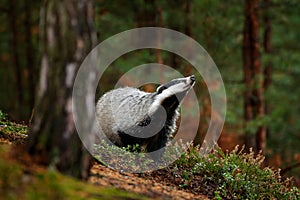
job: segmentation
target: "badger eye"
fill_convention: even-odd
[[[168,88],[167,87],[163,86],[159,86],[156,91],[157,91],[158,95],[159,94],[164,90]]]

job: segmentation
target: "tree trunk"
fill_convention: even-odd
[[[32,26],[31,17],[32,14],[31,13],[32,10],[28,3],[24,3],[25,16],[24,21],[25,36],[26,40],[27,41],[25,45],[26,57],[26,63],[28,71],[28,82],[29,102],[29,106],[31,110],[34,106],[35,88],[35,82],[36,84],[35,77],[36,71],[35,67],[36,65],[33,54],[34,50],[33,47],[31,30]]]
[[[245,8],[245,19],[244,23],[243,42],[243,53],[244,81],[245,86],[244,97],[244,119],[246,123],[251,122],[253,119],[252,92],[251,80],[253,76],[252,74],[251,63],[251,53],[250,32],[250,16],[249,9],[250,11],[250,6],[248,1],[246,1]],[[255,146],[254,145],[254,140],[253,135],[246,130],[245,140],[245,144],[247,148]]]
[[[185,0],[184,5],[185,21],[184,29],[184,33],[189,36],[193,35],[192,34],[191,23],[192,20],[191,19],[191,3],[193,3],[189,0]]]
[[[244,27],[243,50],[244,76],[245,89],[244,96],[244,115],[245,121],[247,125],[254,120],[262,120],[265,114],[263,93],[264,94],[263,76],[261,68],[260,52],[259,33],[259,27],[258,6],[259,0],[246,0],[245,7],[245,20]],[[254,133],[246,129],[246,139],[245,143],[247,148],[253,147],[256,152],[260,151],[260,150],[264,151],[266,142],[266,129],[264,125],[260,125]]]
[[[21,104],[22,106],[24,101],[23,90],[22,67],[21,66],[19,53],[18,36],[18,28],[16,22],[17,17],[16,10],[16,1],[14,0],[10,0],[8,4],[8,14],[9,24],[10,30],[12,35],[10,40],[11,42],[10,47],[11,45],[11,53],[13,57],[13,65],[15,68],[16,85],[17,99],[15,107],[16,105],[16,110],[20,110],[21,108]],[[23,117],[19,115],[19,119]]]
[[[265,12],[263,22],[264,20],[264,39],[263,43],[264,47],[264,53],[269,56],[271,56],[272,47],[271,44],[271,20],[269,14],[270,0],[264,0],[264,5],[265,3],[266,9],[263,11]],[[272,82],[272,63],[269,58],[266,64],[265,63],[264,74],[264,87],[267,91]],[[265,104],[265,113],[267,116],[270,112],[270,108],[267,103],[266,101]],[[266,131],[266,134],[269,135],[270,130],[267,127]]]
[[[272,50],[271,41],[271,19],[269,15],[270,10],[269,9],[270,4],[270,0],[264,0],[264,4],[266,5],[266,10],[264,10],[264,20],[263,18],[264,24],[264,39],[263,43],[264,49],[264,53],[269,56],[270,56]],[[265,67],[263,73],[264,77],[263,84],[264,91],[268,89],[272,82],[272,62],[268,59],[267,64],[266,62]],[[263,133],[261,133],[261,139],[259,143],[259,147],[263,152],[266,146],[267,135],[268,135],[270,131],[266,126],[265,129]],[[270,113],[270,108],[265,100],[264,101],[264,114],[267,115]]]
[[[192,30],[191,25],[192,27],[191,10],[191,6],[192,2],[189,0],[185,0],[184,5],[184,15],[185,19],[184,28],[184,32],[187,36],[192,37]],[[187,64],[185,67],[185,75],[191,75],[192,69],[193,68],[191,64]],[[189,45],[187,48],[188,52],[193,52],[193,51]]]
[[[160,46],[161,46],[161,35],[159,31],[158,36],[158,42],[157,40],[158,44],[157,45],[159,48],[156,49],[156,55],[157,63],[162,64],[163,64],[163,62]],[[158,27],[162,27],[163,25],[163,23],[162,10],[160,6],[159,5],[157,9],[157,13],[158,17],[157,15],[158,20],[157,25]]]
[[[40,163],[53,166],[63,173],[76,177],[85,179],[87,178],[91,162],[91,157],[82,145],[76,130],[73,117],[72,102],[72,92],[74,80],[79,67],[84,58],[96,43],[96,39],[95,32],[93,28],[93,5],[92,0],[46,0],[42,6],[40,23],[41,47],[41,66],[39,86],[36,96],[34,117],[30,130],[29,140],[27,146],[27,151],[37,159]]]

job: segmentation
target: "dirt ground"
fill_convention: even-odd
[[[117,172],[109,168],[99,164],[95,163],[91,170],[91,175],[88,181],[94,184],[104,186],[111,186],[119,188],[128,191],[132,191],[138,193],[143,194],[150,197],[160,199],[181,199],[185,200],[190,199],[209,199],[205,196],[201,195],[197,195],[186,191],[180,190],[176,187],[166,182],[164,183],[163,181],[159,182],[150,178],[140,177],[141,175],[136,174],[122,173]]]

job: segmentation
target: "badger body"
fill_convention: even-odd
[[[138,144],[148,152],[152,152],[163,148],[176,130],[176,121],[179,116],[179,107],[182,100],[193,86],[195,81],[194,75],[183,78],[175,79],[165,84],[159,86],[155,92],[151,93],[145,92],[135,88],[127,87],[115,89],[108,92],[101,97],[97,103],[96,108],[96,116],[101,130],[111,142],[120,147],[126,147],[129,145],[133,145]]]

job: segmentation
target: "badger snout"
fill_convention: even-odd
[[[192,75],[189,77],[190,83],[188,84],[193,85],[195,81],[195,77],[196,76]]]

